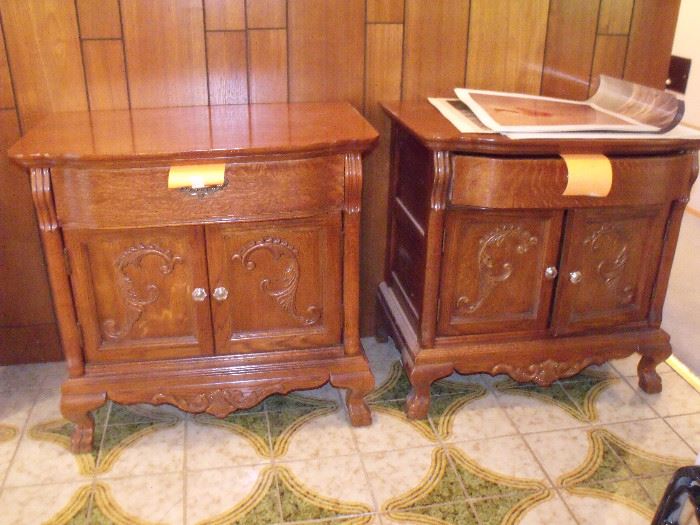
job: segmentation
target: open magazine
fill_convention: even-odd
[[[647,133],[666,133],[681,121],[685,104],[670,93],[629,82],[601,75],[598,89],[592,97],[585,101],[576,101],[531,95],[459,88],[454,89],[460,103],[451,99],[434,99],[430,100],[448,119],[452,120],[446,112],[452,112],[456,120],[460,120],[464,127],[482,127],[482,132],[490,130],[502,133],[525,133],[601,131]],[[477,129],[460,129],[461,132],[478,132]]]

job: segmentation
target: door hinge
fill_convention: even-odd
[[[64,263],[66,272],[68,275],[72,275],[72,269],[71,262],[68,250],[69,249],[65,248],[63,249]]]

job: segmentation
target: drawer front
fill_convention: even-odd
[[[562,158],[538,159],[519,159],[476,157],[456,154],[453,161],[454,176],[450,200],[453,205],[493,208],[559,208],[640,205],[659,204],[677,199],[689,193],[691,176],[693,169],[693,154],[683,154],[664,157],[611,158],[613,170],[613,181],[610,193],[607,197],[562,196],[567,184],[567,168]]]
[[[344,160],[341,155],[300,160],[230,164],[226,166],[225,185],[203,196],[191,195],[187,190],[167,189],[169,167],[132,169],[52,169],[52,179],[58,216],[63,228],[121,228],[193,223],[207,221],[281,218],[313,214],[317,212],[341,208],[344,195]]]

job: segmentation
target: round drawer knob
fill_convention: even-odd
[[[552,280],[556,278],[558,274],[558,269],[554,266],[550,266],[545,269],[544,275],[547,280]]]
[[[581,282],[583,277],[582,273],[579,271],[572,271],[574,272],[570,272],[569,277],[570,282],[573,284],[577,284]]]
[[[202,302],[206,299],[208,294],[204,288],[195,288],[192,292],[192,299],[197,302]]]
[[[214,289],[213,293],[213,297],[218,301],[225,301],[227,298],[229,293],[227,289],[224,287],[218,287]]]

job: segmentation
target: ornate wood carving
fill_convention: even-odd
[[[478,293],[476,299],[470,300],[466,295],[458,298],[456,306],[461,313],[470,314],[474,313],[483,303],[497,285],[508,280],[513,273],[514,265],[512,261],[505,259],[506,248],[513,246],[515,254],[520,255],[527,253],[531,247],[538,243],[538,238],[520,226],[512,224],[505,224],[498,227],[480,238],[479,243],[479,250],[477,255],[479,268],[478,273],[479,278]],[[497,254],[505,261],[501,264],[497,264]]]
[[[214,416],[222,418],[239,409],[249,408],[259,403],[267,397],[274,394],[285,394],[295,389],[302,388],[309,388],[320,385],[328,380],[328,375],[320,377],[307,377],[302,380],[270,382],[263,384],[257,384],[250,386],[235,386],[228,388],[218,388],[207,392],[169,393],[160,392],[153,395],[149,402],[153,404],[171,404],[186,412],[197,413],[205,412]]]
[[[629,249],[623,230],[613,225],[606,224],[599,228],[586,238],[584,242],[599,259],[596,266],[597,274],[603,281],[605,285],[618,300],[621,305],[630,304],[633,300],[635,291],[633,286],[624,284],[623,279],[629,256]]]
[[[182,262],[182,258],[178,256],[173,256],[171,252],[152,244],[139,244],[129,248],[121,254],[115,262],[115,266],[118,272],[117,288],[126,305],[127,312],[121,328],[117,328],[117,322],[113,319],[108,319],[103,322],[103,333],[105,337],[114,340],[121,339],[129,333],[142,314],[146,306],[156,301],[159,296],[159,289],[154,283],[149,283],[146,287],[145,294],[140,296],[126,270],[130,266],[140,267],[143,259],[148,256],[156,256],[162,258],[164,262],[159,269],[164,276],[172,272],[176,263]]]
[[[433,210],[440,211],[445,209],[448,191],[448,184],[450,177],[450,153],[446,151],[438,151],[433,153],[433,162],[435,171],[430,203]]]
[[[584,368],[596,362],[594,356],[588,356],[577,360],[569,361],[558,361],[550,359],[541,362],[528,365],[518,365],[506,363],[502,363],[494,366],[490,373],[494,375],[503,373],[507,374],[515,380],[519,382],[533,382],[541,386],[547,386],[551,384],[559,378],[568,377],[577,373]]]
[[[32,168],[30,171],[30,178],[32,189],[32,195],[40,230],[47,232],[58,230],[58,223],[53,202],[50,174],[49,168]]]
[[[281,277],[277,283],[267,277],[260,280],[260,289],[275,300],[287,314],[302,325],[309,326],[316,324],[322,317],[322,308],[316,305],[309,306],[306,310],[306,315],[298,314],[296,306],[296,292],[298,287],[300,271],[298,260],[298,252],[296,248],[282,239],[274,237],[267,237],[254,241],[252,241],[231,257],[233,261],[239,260],[247,270],[251,271],[256,268],[256,263],[251,258],[252,254],[260,250],[264,250],[270,253],[276,261],[285,256],[286,264]]]
[[[361,209],[362,179],[362,164],[361,155],[356,153],[345,154],[345,212],[353,214],[359,214]]]

